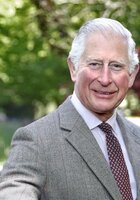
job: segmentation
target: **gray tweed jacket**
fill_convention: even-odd
[[[94,137],[81,117],[77,112],[68,98],[56,111],[16,131],[12,143],[10,154],[8,159],[1,174],[0,181],[0,200],[122,200],[119,191],[106,161]],[[117,114],[117,119],[122,132],[134,171],[137,183],[138,196],[137,200],[140,200],[140,128],[118,115]]]

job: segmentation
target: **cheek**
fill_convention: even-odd
[[[75,84],[75,89],[77,90],[77,94],[78,92],[80,96],[84,96],[89,94],[86,93],[88,93],[90,85],[93,79],[93,76],[91,76],[91,73],[88,72],[90,71],[85,68],[80,71],[79,72],[77,75],[77,78]]]
[[[79,75],[79,81],[82,81],[85,86],[89,85],[94,79],[94,75],[88,68],[84,68],[86,69],[83,69]]]
[[[127,74],[123,74],[120,76],[119,77],[116,82],[116,84],[119,89],[120,90],[127,91],[129,87],[129,75]]]
[[[80,72],[79,73],[77,77],[77,83],[81,85],[83,85],[83,87],[85,87],[90,83],[92,79],[91,74],[87,71],[89,70],[84,69]]]

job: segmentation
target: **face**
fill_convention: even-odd
[[[126,41],[120,36],[113,35],[106,37],[99,33],[97,34],[93,33],[95,34],[90,35],[86,41],[84,53],[83,53],[79,62],[79,67],[77,71],[69,58],[68,63],[72,80],[74,83],[74,88],[77,96],[83,105],[92,112],[103,121],[107,120],[112,114],[115,108],[119,105],[126,95],[127,91],[133,84],[135,77],[138,71],[136,70],[130,74],[129,72],[129,68],[128,49]]]

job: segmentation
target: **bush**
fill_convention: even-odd
[[[16,121],[8,121],[4,122],[0,122],[0,162],[4,162],[4,161],[7,157],[10,149],[10,145],[11,143],[12,137],[16,129],[21,126],[21,123]]]

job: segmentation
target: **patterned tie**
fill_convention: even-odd
[[[112,127],[108,124],[103,122],[103,123],[99,125],[99,128],[104,132],[105,132],[106,137],[106,141],[108,154],[110,166],[112,172],[119,188],[123,200],[133,200],[130,184],[128,171],[126,166],[122,151],[121,147],[117,139],[112,132]]]

